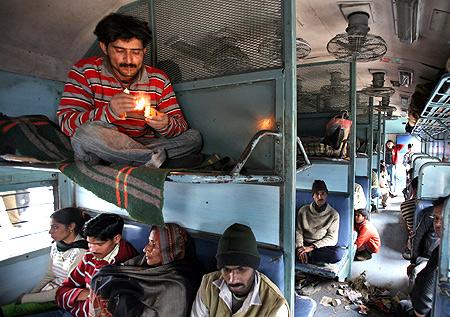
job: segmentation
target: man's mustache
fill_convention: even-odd
[[[124,63],[120,63],[119,65],[120,67],[124,67],[137,68],[137,65],[135,64],[129,63],[131,64]]]
[[[243,284],[229,284],[228,287],[235,288],[239,287],[243,287],[245,285]]]

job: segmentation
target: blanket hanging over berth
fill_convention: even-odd
[[[168,171],[145,167],[88,165],[82,162],[74,161],[74,156],[69,138],[62,133],[57,125],[45,116],[39,115],[16,117],[8,117],[0,114],[0,154],[12,154],[20,156],[28,156],[52,164],[57,164],[62,173],[81,186],[91,191],[99,197],[122,208],[126,209],[132,218],[145,223],[159,225],[165,222],[162,214],[163,202],[164,182]]]
[[[120,207],[126,209],[132,218],[139,221],[150,224],[162,225],[164,221],[162,213],[163,201],[164,182],[168,171],[143,167],[121,166],[116,167],[97,165],[90,166],[82,162],[78,161],[71,163],[64,163],[59,166],[60,171],[78,184],[91,191],[99,197]]]

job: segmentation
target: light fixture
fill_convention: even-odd
[[[413,81],[413,77],[414,71],[410,69],[400,68],[398,70],[399,80],[400,86],[407,87],[411,86],[411,85]]]
[[[420,0],[392,0],[393,15],[395,31],[397,35],[401,42],[410,44],[417,40],[419,36],[419,20]]]

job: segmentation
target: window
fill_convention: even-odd
[[[33,251],[50,245],[51,239],[48,233],[50,220],[50,215],[55,211],[54,191],[53,186],[43,186],[19,190],[0,192],[0,260]]]

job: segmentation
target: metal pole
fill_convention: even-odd
[[[285,286],[284,295],[290,307],[292,316],[294,315],[295,293],[295,214],[296,174],[297,124],[296,75],[296,0],[286,0],[283,6],[284,34],[283,38],[285,67],[284,74],[284,92],[285,100],[283,109],[284,111],[284,126],[282,127],[284,139],[283,153],[283,165],[282,174],[285,180],[280,189],[280,196],[282,221],[280,224],[280,236],[284,253],[284,275]]]
[[[377,120],[378,118],[377,127],[378,129],[377,134],[378,142],[377,161],[377,174],[379,182],[381,181],[380,176],[380,168],[381,154],[382,148],[381,144],[382,140],[381,119],[381,113],[379,110],[378,113]],[[379,197],[377,197],[376,204],[377,209],[379,205]]]
[[[373,130],[373,97],[369,97],[369,116],[368,137],[367,153],[368,155],[368,164],[367,169],[368,169],[367,173],[369,181],[369,186],[368,193],[366,193],[367,201],[370,205],[371,199],[371,195],[372,173],[372,169],[373,153],[372,155],[373,149],[373,143],[374,139]]]
[[[356,117],[357,119],[356,113],[357,109],[356,100],[356,76],[357,72],[356,65],[356,52],[353,55],[352,61],[350,64],[350,98],[351,114],[351,118],[353,122],[351,127],[350,138],[350,143],[349,152],[350,160],[348,178],[348,192],[350,196],[350,212],[351,214],[349,218],[349,228],[351,228],[349,233],[350,237],[349,237],[352,242],[353,228],[353,223],[354,219],[353,215],[354,207],[354,197],[355,177],[356,147]],[[351,274],[352,264],[352,259],[350,257],[349,262],[348,273],[347,277],[350,278]],[[348,256],[352,257],[353,253],[353,243],[350,243]]]

